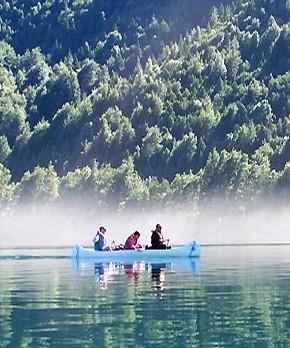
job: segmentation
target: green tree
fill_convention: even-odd
[[[19,203],[30,202],[37,202],[39,201],[47,203],[55,201],[59,195],[59,179],[52,165],[47,168],[36,167],[32,173],[28,172],[25,173],[22,178],[17,189],[18,201]]]
[[[7,139],[6,136],[0,136],[0,163],[4,163],[7,158],[11,152],[12,151],[10,147]]]
[[[8,203],[14,198],[14,194],[15,186],[11,181],[11,175],[9,169],[5,168],[0,162],[0,209],[3,210],[7,207]]]
[[[82,67],[78,74],[78,78],[80,85],[81,90],[86,94],[91,93],[92,89],[96,87],[100,79],[101,72],[101,68],[100,67],[94,60],[88,59],[83,62],[83,63]]]
[[[46,119],[51,120],[55,114],[65,103],[69,103],[73,102],[77,103],[80,99],[80,88],[76,73],[71,68],[67,66],[62,62],[54,67],[54,73],[53,78],[49,80],[44,89],[41,96],[38,101],[38,107],[40,118],[44,117]]]
[[[0,113],[0,136],[6,136],[6,137],[11,148],[14,144],[17,136],[24,132],[26,127],[25,121],[26,119],[26,113],[25,109],[26,101],[25,99],[17,90],[16,84],[13,75],[4,68],[0,66],[0,106],[1,104]]]
[[[276,186],[279,192],[288,200],[289,200],[290,179],[290,162],[287,162],[280,176],[277,181],[277,186]]]
[[[210,154],[205,169],[204,176],[205,190],[210,190],[212,193],[217,194],[233,195],[239,197],[247,192],[251,167],[249,161],[248,156],[238,151],[234,151],[228,152],[223,150],[219,153],[214,149]]]
[[[174,174],[188,172],[188,169],[194,166],[193,160],[196,153],[197,147],[197,137],[191,132],[185,135],[182,140],[175,142],[169,161],[168,166],[168,172],[172,175],[176,175]]]

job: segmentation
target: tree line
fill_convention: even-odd
[[[98,206],[111,206],[112,202],[117,208],[162,202],[169,203],[178,201],[199,202],[211,195],[219,195],[236,200],[264,195],[278,195],[287,201],[290,185],[290,66],[290,9],[288,1],[240,0],[229,2],[202,2],[191,0],[148,2],[141,5],[128,0],[119,4],[113,1],[28,1],[22,4],[14,0],[3,0],[1,4],[0,29],[0,207],[31,201],[55,202],[84,195]],[[213,8],[205,26],[200,26],[200,12],[205,18],[210,5],[219,5]],[[189,11],[195,3],[198,12]]]

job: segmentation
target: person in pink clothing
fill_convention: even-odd
[[[138,245],[138,240],[140,236],[140,233],[137,231],[136,230],[133,234],[128,237],[125,243],[124,249],[135,249],[142,248],[142,247],[139,243]]]

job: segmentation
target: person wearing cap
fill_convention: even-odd
[[[161,230],[162,228],[160,224],[157,224],[155,230],[152,231],[151,240],[151,249],[166,249],[169,247],[164,243],[167,242],[168,244],[169,240],[170,239],[164,239],[163,235]]]
[[[125,243],[124,248],[125,249],[138,249],[143,247],[139,244],[138,243],[138,238],[140,237],[140,233],[137,231],[136,231],[128,237]]]
[[[106,228],[104,226],[100,226],[98,231],[96,235],[93,240],[94,245],[94,249],[97,251],[112,250],[112,246],[109,246],[107,242],[107,240],[105,236],[106,232]]]

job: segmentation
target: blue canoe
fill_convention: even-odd
[[[197,241],[193,241],[183,246],[177,246],[170,249],[162,250],[141,249],[135,250],[127,250],[105,251],[96,251],[93,249],[85,248],[79,245],[75,245],[72,250],[72,257],[79,259],[86,259],[109,260],[129,260],[127,259],[136,260],[142,260],[158,258],[188,257],[200,257],[200,246]]]

